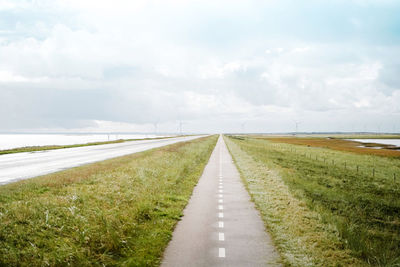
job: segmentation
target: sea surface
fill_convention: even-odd
[[[160,135],[148,134],[0,134],[0,150],[31,146],[63,145],[83,144],[92,142],[111,141],[121,139],[142,139],[147,138],[164,137]]]
[[[400,139],[348,139],[350,140],[365,143],[374,143],[390,145],[394,145],[400,147]]]

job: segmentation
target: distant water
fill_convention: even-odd
[[[0,134],[0,150],[10,149],[14,148],[30,146],[62,145],[85,144],[85,143],[107,141],[111,141],[121,139],[142,139],[147,138],[162,137],[150,134],[146,135],[132,134],[69,134]]]
[[[400,139],[348,139],[350,140],[365,143],[374,143],[390,145],[394,145],[400,147]]]

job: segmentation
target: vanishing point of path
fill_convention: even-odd
[[[165,252],[162,267],[199,266],[279,266],[279,256],[266,232],[262,221],[240,179],[239,173],[234,164],[222,137],[220,137],[200,180],[194,191],[190,201],[184,211],[184,216],[175,229],[172,239]]]

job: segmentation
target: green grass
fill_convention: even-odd
[[[227,143],[246,181],[252,180],[258,187],[257,192],[272,193],[270,188],[273,179],[277,183],[282,182],[280,188],[287,188],[288,195],[281,199],[294,197],[296,201],[305,204],[297,209],[289,210],[292,204],[282,205],[280,211],[274,211],[274,207],[268,207],[269,203],[263,202],[263,198],[258,198],[249,190],[259,209],[264,211],[264,219],[268,228],[272,226],[272,233],[288,265],[301,266],[294,255],[303,254],[310,258],[312,265],[333,266],[345,261],[349,265],[400,266],[400,160],[396,158],[357,154],[320,148],[286,144],[277,144],[267,140],[249,138],[239,139],[229,138]],[[315,229],[309,229],[310,222],[304,223],[304,214],[311,212],[318,230],[322,240],[309,238],[315,234]],[[284,221],[281,212],[290,213],[290,220],[297,222],[293,225]],[[326,251],[330,251],[331,254],[346,255],[346,261],[337,256],[327,258]],[[304,241],[300,247],[294,240],[299,239]],[[352,261],[351,257],[358,258],[360,262]],[[283,192],[273,191],[278,197]],[[399,174],[394,182],[393,173]],[[262,168],[266,168],[263,175],[256,174],[262,172]],[[299,231],[294,231],[289,227],[295,227]],[[283,232],[282,227],[291,230]],[[375,169],[375,177],[371,170]],[[248,157],[247,162],[242,159]]]
[[[172,232],[209,158],[217,140],[216,135],[183,143],[179,143],[152,150],[84,166],[45,176],[6,185],[0,187],[0,266],[16,266],[20,265],[39,266],[53,265],[62,266],[158,266],[164,249],[171,238]]]
[[[51,150],[80,147],[100,145],[109,144],[121,143],[129,141],[133,141],[152,140],[159,139],[174,138],[172,137],[162,137],[158,138],[154,138],[134,139],[121,139],[112,141],[96,142],[87,143],[83,144],[65,145],[60,145],[38,146],[33,146],[14,148],[12,149],[0,150],[0,155],[17,153],[28,152],[44,151]]]

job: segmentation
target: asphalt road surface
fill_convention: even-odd
[[[188,137],[182,137],[163,139],[123,142],[123,143],[100,145],[72,148],[53,150],[0,155],[0,185],[20,180],[34,177],[86,164],[147,150],[183,141],[189,141],[202,136],[190,136]]]
[[[279,266],[279,256],[274,247],[269,236],[266,232],[262,221],[241,181],[237,170],[221,136],[202,175],[184,212],[184,216],[175,229],[172,239],[165,252],[161,267],[202,266]]]

